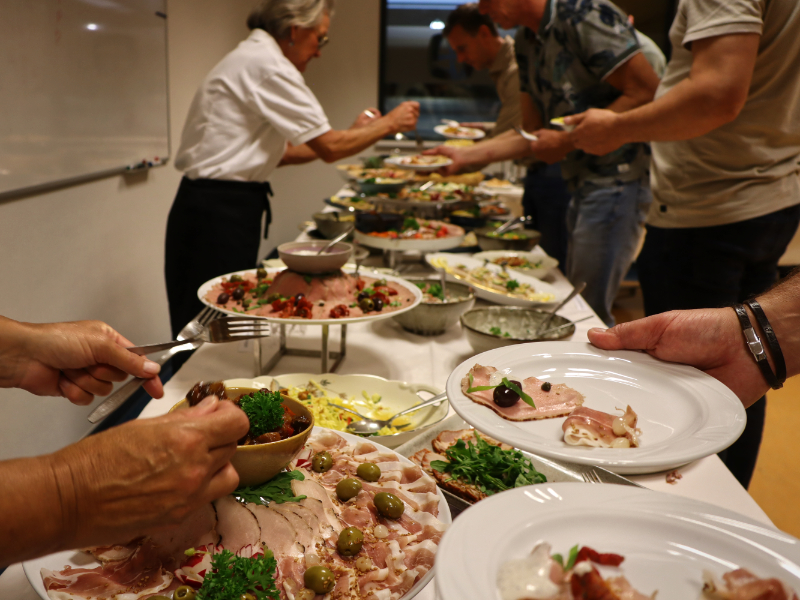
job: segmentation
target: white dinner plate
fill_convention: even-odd
[[[542,278],[559,265],[559,260],[548,256],[538,245],[535,250],[530,252],[503,250],[483,251],[472,255],[472,258],[482,261],[485,259],[491,261],[500,258],[506,258],[519,257],[527,259],[532,264],[539,264],[539,267],[527,268],[508,266],[508,269],[536,278]]]
[[[392,156],[384,160],[384,163],[390,164],[405,169],[417,171],[434,171],[452,164],[452,160],[444,156],[440,156],[441,162],[433,164],[416,164],[409,162],[419,155],[410,156],[406,155],[399,155],[397,156]]]
[[[56,553],[24,562],[23,569],[29,582],[42,600],[50,600],[44,587],[41,575],[41,568],[56,571],[62,570],[66,566],[87,568],[91,569],[100,565],[89,554],[75,550],[70,550]],[[431,580],[434,574],[433,567],[400,599],[409,600],[418,594]],[[451,513],[446,500],[437,486],[437,492],[439,496],[439,512],[438,519],[449,526],[452,522]],[[365,439],[345,432],[335,431],[335,433],[346,439],[350,443],[363,441]],[[415,464],[405,457],[381,445],[376,443],[383,451],[395,453],[400,462],[409,465]]]
[[[453,133],[446,131],[452,126],[444,124],[434,126],[434,131],[438,134],[450,139],[478,140],[483,138],[487,135],[482,129],[467,127],[460,126],[458,133]]]
[[[501,195],[506,196],[522,197],[524,194],[524,187],[520,185],[497,186],[487,185],[486,182],[483,182],[475,188],[475,193],[491,196],[497,196]]]
[[[642,352],[601,350],[587,343],[569,342],[536,342],[527,344],[502,347],[479,354],[460,364],[449,376],[446,388],[451,405],[460,416],[478,430],[518,448],[543,456],[588,465],[597,465],[621,474],[649,473],[671,469],[725,449],[742,434],[746,420],[743,404],[732,391],[714,378],[692,367],[661,361]],[[585,396],[584,406],[613,414],[629,405],[639,415],[640,447],[623,449],[596,448],[567,445],[563,440],[562,424],[565,417],[519,422],[503,419],[492,410],[469,399],[461,390],[461,381],[475,364],[509,370],[508,378],[521,381],[531,376],[554,383],[565,383]]]
[[[695,600],[701,598],[702,573],[705,568],[718,576],[742,566],[760,577],[778,577],[796,590],[800,590],[800,540],[746,517],[712,505],[674,495],[626,486],[576,483],[546,483],[512,490],[485,499],[461,514],[444,536],[436,558],[436,587],[439,600],[461,600],[468,598],[500,600],[496,582],[500,566],[507,561],[526,557],[539,539],[551,543],[553,552],[565,556],[575,544],[588,546],[598,551],[622,554],[625,559],[619,568],[599,567],[605,578],[617,573],[624,575],[640,593],[648,595],[657,590],[657,600]]]
[[[473,286],[477,297],[497,304],[528,307],[546,305],[560,302],[567,294],[549,284],[529,275],[514,271],[513,278],[521,284],[528,284],[537,292],[549,294],[553,294],[554,298],[546,302],[531,301],[508,295],[498,291],[480,288],[470,281],[457,278],[453,274],[447,273],[447,279]],[[443,261],[452,267],[456,267],[462,265],[471,270],[478,267],[484,266],[484,261],[460,254],[436,253],[426,255],[425,259],[433,267],[439,269]],[[499,272],[503,271],[501,266],[489,263],[485,268]]]
[[[268,317],[230,311],[219,307],[205,299],[207,292],[223,278],[229,278],[233,275],[242,275],[248,273],[254,273],[254,269],[247,270],[228,274],[213,278],[202,285],[198,290],[198,297],[202,303],[223,313],[230,316],[246,316],[265,320],[272,323],[280,323],[298,325],[339,325],[386,319],[408,311],[416,307],[422,299],[422,294],[417,286],[399,277],[382,274],[378,277],[372,273],[365,273],[371,277],[382,278],[401,286],[413,293],[415,299],[411,304],[394,311],[382,311],[356,317],[348,317],[333,319],[313,319]],[[341,269],[347,273],[352,273],[356,270],[348,267]],[[271,271],[268,275],[275,275]]]

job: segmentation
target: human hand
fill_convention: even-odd
[[[387,114],[385,117],[391,121],[394,133],[408,131],[416,129],[420,107],[419,103],[415,101],[404,101]]]
[[[130,375],[150,380],[143,385],[155,399],[163,396],[163,387],[157,374],[160,370],[159,364],[125,350],[133,344],[105,323],[95,321],[43,324],[18,323],[9,319],[0,318],[0,387],[18,387],[40,396],[62,396],[79,405],[91,404],[95,395],[108,395],[113,389],[112,382],[124,381]]]
[[[382,116],[380,111],[376,108],[370,107],[361,112],[351,126],[351,129],[361,128],[370,124]]]
[[[538,137],[537,141],[530,142],[530,151],[540,160],[548,164],[554,164],[563,160],[574,148],[568,134],[565,132],[548,129],[542,129],[533,133]]]
[[[249,422],[245,414],[231,402],[208,397],[195,407],[156,418],[136,420],[86,438],[50,456],[50,463],[60,491],[67,548],[128,542],[136,537],[177,526],[189,515],[203,505],[234,491],[240,479],[230,462],[238,440],[248,432]]]
[[[590,109],[586,112],[564,118],[564,123],[576,127],[569,134],[569,138],[575,147],[588,153],[600,156],[610,153],[626,143],[619,122],[619,114],[610,110],[600,109]]]
[[[595,328],[588,331],[589,341],[597,347],[608,350],[618,350],[622,349],[643,350],[655,357],[666,361],[686,364],[696,367],[722,382],[736,394],[746,407],[758,400],[769,388],[744,342],[738,320],[733,310],[729,308],[669,312],[618,325],[608,330]]]
[[[423,151],[422,155],[441,155],[452,159],[452,164],[439,168],[437,172],[445,176],[466,172],[470,172],[469,165],[464,161],[463,152],[461,149],[454,147],[441,145],[434,148]]]

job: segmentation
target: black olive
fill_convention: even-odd
[[[494,388],[493,397],[495,404],[501,407],[510,407],[517,403],[520,399],[520,397],[516,392],[502,384]],[[521,389],[521,384],[517,381],[512,380],[510,381]]]
[[[541,388],[543,391],[548,392],[550,391],[552,386],[550,382],[546,381],[543,384],[542,382]]]
[[[364,299],[370,297],[368,293],[362,291],[358,294],[357,299],[359,302]]]
[[[263,268],[258,268],[256,272],[256,276],[258,280],[260,280],[266,278],[267,274],[266,270]]]
[[[303,293],[299,293],[294,296],[295,300],[298,301],[306,297],[305,296]]]
[[[219,304],[223,304],[227,303],[230,298],[229,294],[225,292],[221,292],[223,293],[220,293],[217,299],[217,303]]]
[[[237,287],[237,288],[232,294],[232,298],[235,300],[240,300],[244,297],[245,293],[245,291],[243,287]]]
[[[295,435],[303,431],[309,427],[310,423],[310,419],[303,415],[299,415],[292,422],[292,427],[294,431]]]
[[[384,302],[379,298],[377,298],[373,300],[374,306],[374,310],[377,311],[382,311],[383,306],[384,308]]]

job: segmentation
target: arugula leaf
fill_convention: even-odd
[[[568,560],[564,569],[569,570],[573,568],[578,555],[579,549],[579,545],[574,545],[570,550]]]
[[[460,440],[444,452],[449,462],[441,461],[432,461],[431,466],[434,470],[451,475],[451,480],[459,480],[474,485],[483,492],[489,495],[512,488],[546,482],[546,477],[537,471],[529,459],[517,450],[504,450],[487,442],[476,433],[477,444]]]
[[[274,431],[282,427],[284,423],[284,412],[280,391],[271,392],[267,390],[258,390],[252,393],[241,397],[240,402],[240,407],[248,417],[250,424],[250,435],[255,438],[265,433]]]
[[[261,504],[266,506],[271,502],[278,504],[289,502],[299,502],[307,497],[304,495],[295,497],[291,485],[292,480],[304,481],[303,472],[296,470],[286,471],[280,473],[268,481],[256,487],[240,487],[232,494],[242,501],[249,503]]]
[[[562,555],[557,553],[551,556],[551,559],[558,563],[563,569],[564,566],[563,557]]]
[[[275,584],[275,574],[277,567],[277,563],[272,552],[266,548],[263,556],[257,555],[251,558],[238,557],[229,550],[224,550],[212,556],[212,568],[206,575],[202,585],[197,594],[197,600],[229,600],[233,598],[238,598],[247,593],[254,595],[259,600],[279,600],[279,594]]]
[[[497,335],[498,336],[502,334],[501,328],[494,326],[490,328],[489,333],[493,335]]]
[[[493,389],[498,386],[486,385],[488,386],[481,386],[473,387],[473,381],[474,381],[472,372],[470,372],[468,376],[469,384],[467,391],[467,393],[471,393],[479,391],[483,391]]]
[[[522,389],[514,383],[504,377],[502,381],[505,386],[513,391],[519,395],[521,399],[531,406],[535,409],[536,407],[531,397],[522,391]]]

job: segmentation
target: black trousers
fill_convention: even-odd
[[[669,229],[648,226],[644,245],[637,262],[646,316],[668,311],[730,306],[763,292],[778,279],[777,264],[800,224],[800,204],[770,214],[736,223],[712,227]],[[747,489],[754,470],[762,436],[766,402],[765,396],[747,409],[747,425],[741,437],[730,448],[719,454],[722,460],[743,486]]]
[[[533,218],[529,226],[541,233],[540,247],[550,256],[558,260],[560,270],[566,274],[568,240],[569,236],[567,229],[567,214],[571,195],[561,175],[560,164],[538,165],[529,168],[527,172],[522,202],[525,215]]]
[[[197,289],[208,280],[227,273],[256,267],[260,240],[262,213],[267,212],[265,239],[271,219],[269,196],[272,192],[269,183],[246,182],[200,179],[193,180],[183,177],[168,218],[165,249],[165,276],[173,337],[202,310],[203,306],[197,296]]]

